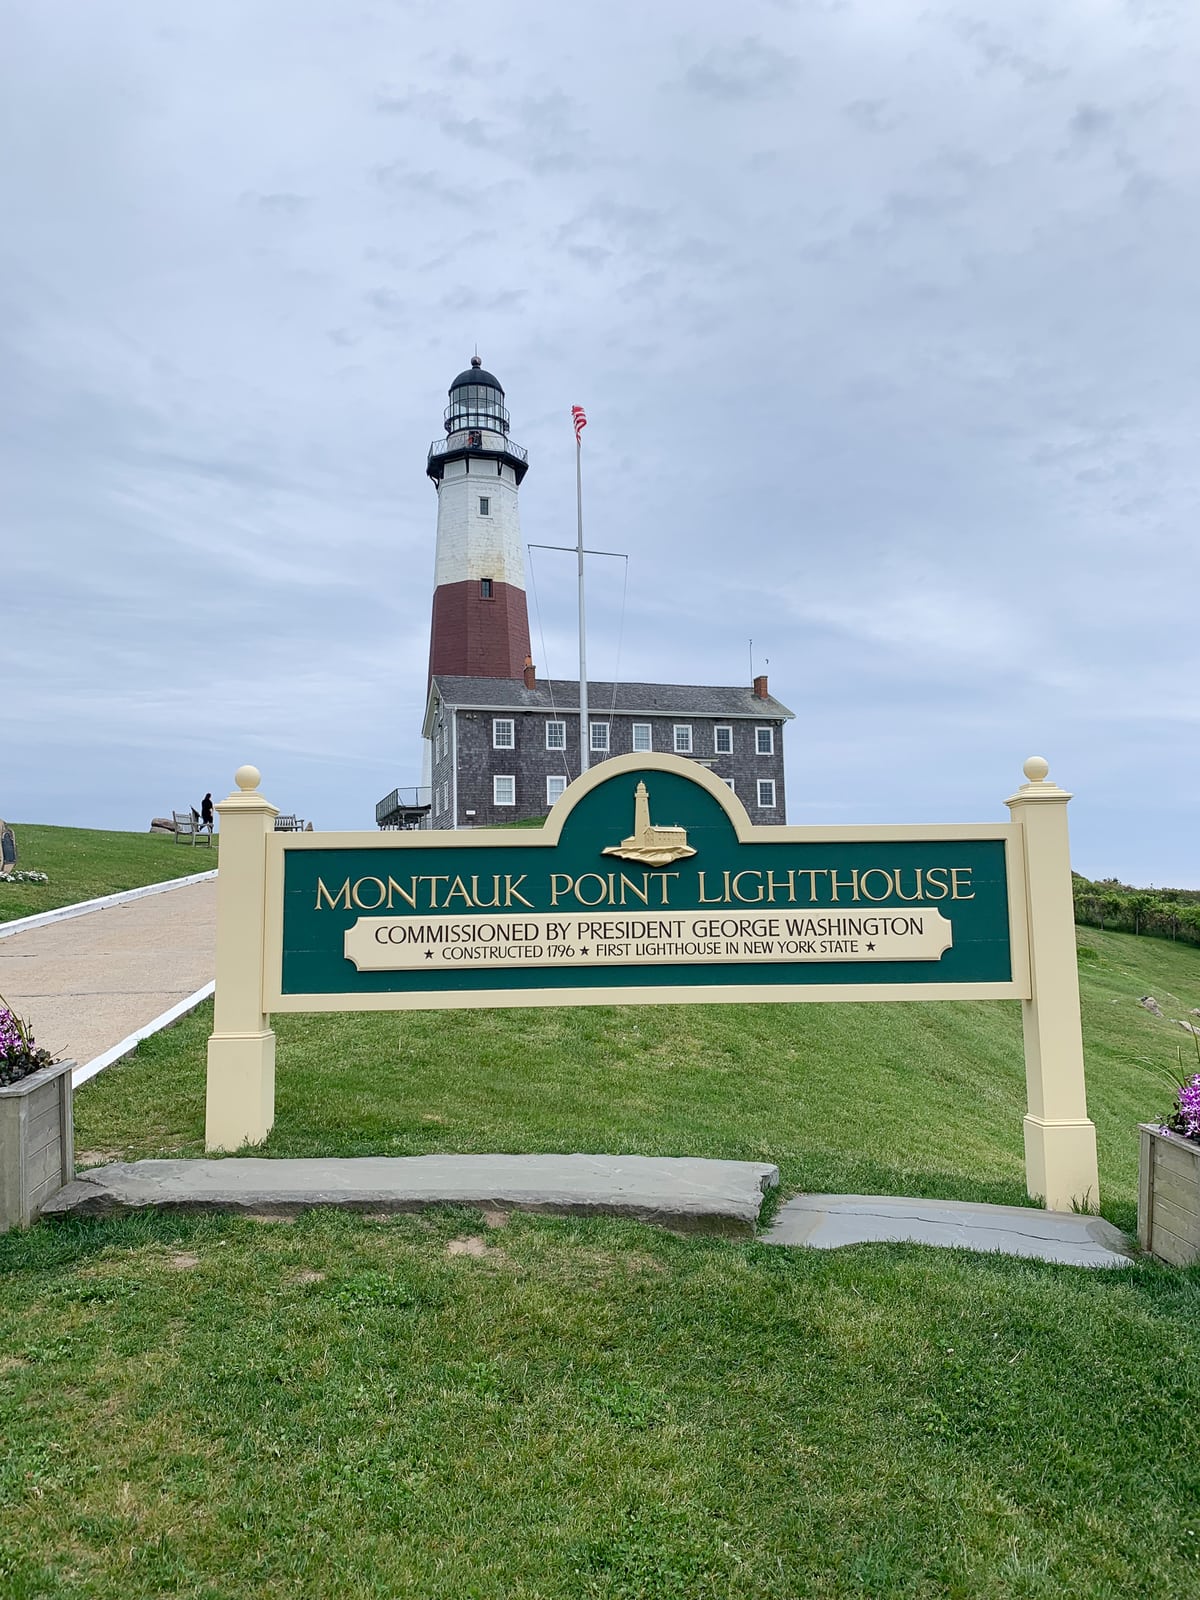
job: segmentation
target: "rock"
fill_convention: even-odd
[[[172,819],[161,817],[154,817],[150,825],[150,832],[176,832],[175,825]]]
[[[1183,1019],[1174,1019],[1178,1025],[1190,1033],[1196,1035],[1200,1036],[1200,1028]]]
[[[1138,1004],[1157,1017],[1162,1018],[1164,1014],[1160,1006],[1153,996],[1147,995],[1139,998]]]
[[[91,1168],[47,1201],[42,1214],[114,1215],[143,1208],[291,1215],[316,1206],[338,1206],[373,1213],[413,1211],[430,1206],[474,1206],[486,1211],[526,1210],[557,1215],[616,1215],[654,1223],[681,1231],[700,1230],[752,1237],[766,1191],[778,1186],[779,1170],[771,1164],[717,1159],[595,1155],[437,1155],[413,1157],[370,1157],[315,1159],[259,1158],[138,1161]]]

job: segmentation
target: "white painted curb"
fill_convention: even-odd
[[[85,1065],[76,1067],[72,1073],[72,1088],[77,1088],[117,1061],[132,1053],[139,1043],[172,1024],[197,1007],[215,993],[215,981],[211,981]]]
[[[62,920],[73,918],[156,894],[217,878],[217,868],[206,872],[147,885],[63,907],[21,919],[0,923],[0,939]]]

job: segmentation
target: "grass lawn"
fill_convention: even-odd
[[[1200,1593],[1200,1480],[1194,1420],[1200,1392],[1200,1283],[1195,1276],[1147,1267],[1112,1274],[893,1245],[820,1253],[673,1236],[629,1223],[514,1217],[501,1229],[459,1212],[374,1221],[325,1212],[284,1227],[220,1218],[79,1223],[0,1239],[0,1591],[13,1600],[130,1600],[167,1594],[219,1600],[373,1596],[699,1600],[735,1597],[1180,1597]]]
[[[48,884],[0,884],[0,923],[105,895],[216,868],[219,851],[215,835],[212,848],[176,842],[173,835],[140,834],[13,823],[19,851],[18,870],[46,871]]]
[[[501,1229],[472,1213],[378,1220],[317,1212],[291,1225],[162,1216],[42,1227],[0,1239],[0,1591],[19,1598],[378,1596],[701,1600],[705,1597],[1175,1597],[1200,1594],[1200,1269],[1097,1272],[914,1247],[868,1246],[828,1253],[670,1235],[632,1224],[513,1216]],[[268,1154],[576,1149],[774,1159],[787,1186],[1022,1201],[1020,1007],[1006,1003],[548,1010],[278,1018],[278,1119]],[[1099,1131],[1104,1214],[1130,1229],[1136,1210],[1136,1128],[1170,1099],[1154,1067],[1172,1064],[1182,1031],[1168,1020],[1200,1004],[1200,950],[1084,929],[1080,962],[1091,1110]],[[109,1155],[200,1153],[207,1007],[79,1091],[77,1147]],[[1153,992],[1168,1021],[1136,1005]]]
[[[1022,1129],[1025,1095],[1019,1004],[987,1003],[647,1007],[277,1016],[277,1123],[263,1150],[271,1155],[417,1154],[438,1151],[594,1151],[772,1160],[780,1166],[785,1188],[937,1196],[1019,1204],[1025,1201]],[[1200,949],[1086,929],[1080,971],[1091,1111],[1098,1130],[1103,1214],[1131,1232],[1136,1222],[1137,1124],[1165,1108],[1171,1098],[1156,1068],[1173,1064],[1182,1032],[1170,1019],[1200,1004]],[[76,1149],[113,1158],[203,1154],[205,1051],[212,1009],[207,1005],[83,1088],[76,1100]],[[1157,1019],[1136,1003],[1146,993],[1155,993],[1168,1017]]]

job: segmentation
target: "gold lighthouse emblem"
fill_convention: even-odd
[[[639,781],[635,793],[634,832],[618,845],[604,848],[603,854],[640,862],[650,866],[665,866],[676,860],[694,855],[697,851],[688,845],[686,829],[676,826],[654,826],[650,824],[648,791],[644,782]]]

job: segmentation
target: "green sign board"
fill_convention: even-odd
[[[1011,825],[834,829],[752,827],[732,793],[698,765],[670,757],[627,757],[607,762],[568,789],[541,830],[324,836],[280,835],[272,839],[279,928],[277,974],[268,953],[269,1009],[726,999],[889,998],[1016,996],[1027,992],[1014,946],[1010,883]]]

